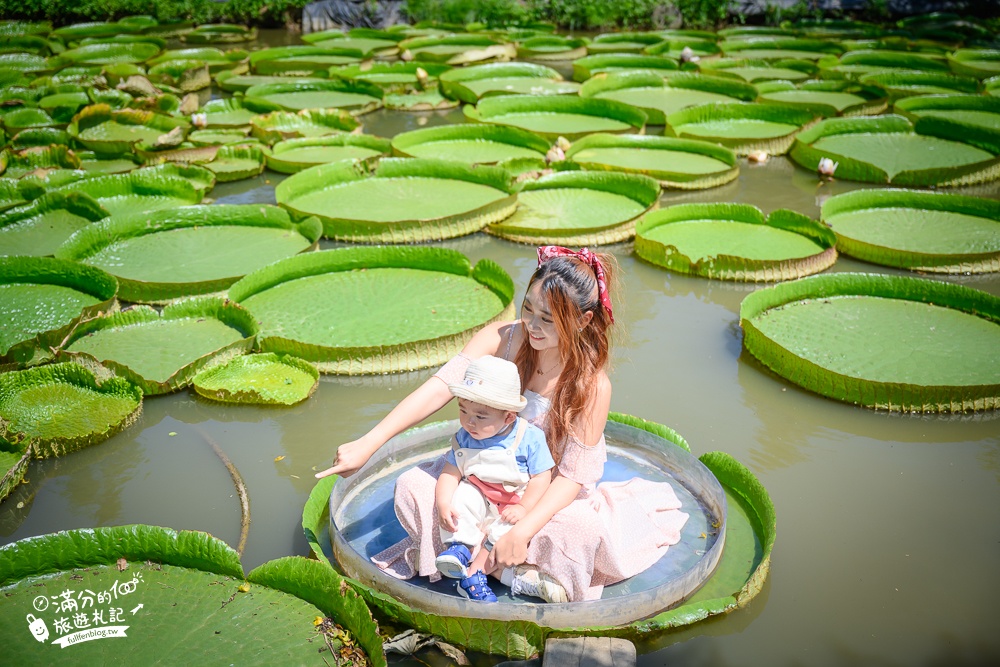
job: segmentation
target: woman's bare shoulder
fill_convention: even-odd
[[[487,325],[478,331],[463,349],[461,353],[473,359],[488,355],[503,356],[508,340],[512,335],[516,338],[516,328],[517,321],[509,321],[505,322],[495,322]]]

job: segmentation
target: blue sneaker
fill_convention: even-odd
[[[463,596],[471,600],[486,602],[498,602],[497,598],[489,586],[486,575],[481,571],[477,572],[465,578],[458,582],[457,590]]]
[[[446,577],[457,579],[464,579],[469,576],[467,568],[471,561],[471,552],[464,544],[458,543],[453,543],[436,557],[436,565],[439,572]]]

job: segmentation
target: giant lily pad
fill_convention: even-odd
[[[360,133],[361,125],[348,110],[336,109],[308,109],[297,112],[274,112],[256,117],[251,120],[251,135],[268,144],[273,144],[279,141],[296,138],[324,136],[346,132]]]
[[[346,35],[332,31],[324,31],[303,36],[303,41],[326,48],[334,47],[354,49],[362,53],[365,58],[373,56],[384,58],[395,56],[399,52],[398,44],[407,37],[401,33],[367,28],[354,28]]]
[[[181,297],[224,290],[243,276],[267,264],[301,252],[314,249],[322,231],[320,223],[313,217],[298,224],[292,222],[285,211],[275,206],[257,205],[214,205],[210,206],[191,206],[134,215],[118,215],[80,231],[58,249],[56,256],[102,268],[118,278],[121,299],[137,302],[162,302]]]
[[[909,72],[874,73],[861,76],[859,80],[864,84],[877,86],[886,90],[891,101],[913,95],[948,94],[966,93],[971,94],[976,93],[978,89],[978,83],[974,78],[937,73]]]
[[[213,24],[199,25],[192,30],[185,32],[181,37],[182,41],[192,44],[207,44],[232,43],[255,40],[258,33],[257,28],[231,24],[219,23]]]
[[[657,179],[665,187],[690,190],[717,187],[738,178],[739,172],[736,155],[732,150],[709,142],[656,136],[593,134],[575,142],[566,154],[567,158],[588,169],[599,169],[643,174]]]
[[[812,112],[778,105],[750,103],[707,104],[682,110],[668,116],[666,133],[683,138],[711,141],[728,147],[738,154],[746,154],[757,151],[763,151],[772,155],[781,155],[788,151],[800,130],[815,123],[817,118]]]
[[[404,59],[412,58],[417,61],[439,62],[454,65],[512,60],[516,55],[516,47],[511,44],[505,44],[484,35],[459,35],[414,37],[399,42],[398,46]]]
[[[92,197],[78,192],[53,192],[42,196],[28,204],[10,209],[0,214],[0,255],[41,256],[52,255],[58,246],[75,232],[93,222],[109,216],[107,212]]]
[[[470,104],[476,104],[479,99],[489,96],[518,94],[535,95],[575,95],[580,87],[577,83],[564,81],[561,75],[555,70],[539,64],[521,63],[496,63],[452,70],[440,75],[440,86],[442,93],[448,97]]]
[[[959,49],[948,56],[948,62],[952,71],[959,75],[970,76],[980,79],[1000,75],[1000,50],[994,49]]]
[[[249,54],[246,50],[234,49],[224,51],[211,47],[196,47],[183,49],[165,51],[155,58],[148,61],[148,65],[156,65],[166,62],[181,60],[201,61],[207,64],[211,73],[216,74],[223,71],[231,71],[238,74],[248,71]]]
[[[80,320],[107,312],[116,305],[117,282],[113,277],[99,269],[64,260],[30,257],[0,257],[0,322],[0,361],[29,362],[37,352],[59,344],[65,336]]]
[[[678,70],[677,62],[670,58],[659,56],[652,56],[633,54],[604,54],[588,56],[575,60],[573,64],[574,80],[582,83],[596,74],[636,70],[652,70],[658,72],[669,72]]]
[[[518,209],[512,217],[488,227],[486,231],[502,238],[522,243],[555,243],[578,246],[616,243],[633,238],[637,219],[655,207],[659,200],[660,187],[657,181],[647,176],[612,172],[568,171],[553,174],[533,181],[526,181],[518,192]]]
[[[325,81],[310,83],[295,81],[287,83],[262,84],[250,87],[245,94],[248,105],[251,99],[260,99],[289,111],[338,108],[348,110],[357,116],[381,107],[384,91],[376,85],[362,81],[351,81],[340,79],[333,79]]]
[[[9,135],[14,135],[26,129],[33,128],[38,128],[51,127],[59,124],[48,113],[41,109],[33,107],[22,107],[6,113],[2,116],[3,127]]]
[[[827,40],[774,38],[762,37],[758,39],[746,40],[726,40],[720,43],[720,48],[727,57],[734,57],[749,60],[785,60],[789,59],[808,60],[817,60],[829,54],[839,55],[843,52],[843,48],[837,44]]]
[[[554,141],[560,135],[572,140],[595,132],[618,133],[640,132],[644,127],[647,118],[644,112],[624,103],[611,100],[588,99],[566,96],[507,95],[484,98],[474,107],[468,104],[464,109],[465,115],[472,120],[487,123],[514,126],[534,132]]]
[[[249,178],[260,175],[265,167],[265,154],[263,148],[255,142],[238,145],[224,145],[218,149],[213,160],[204,164],[204,167],[215,175],[217,182],[230,182]]]
[[[524,60],[545,61],[571,61],[587,56],[586,41],[578,38],[571,38],[555,35],[543,35],[520,40],[517,46],[517,57]]]
[[[642,109],[647,115],[649,124],[666,124],[666,116],[682,109],[703,104],[748,101],[756,100],[758,94],[757,89],[752,85],[736,81],[687,73],[672,74],[666,80],[658,73],[642,71],[618,72],[597,76],[587,81],[580,90],[580,97],[616,100]]]
[[[479,326],[513,315],[513,284],[509,276],[491,260],[482,260],[473,268],[467,258],[456,251],[438,248],[389,246],[365,248],[346,248],[310,253],[278,262],[250,274],[230,288],[229,297],[249,310],[261,327],[259,342],[261,350],[291,354],[316,364],[321,372],[352,374],[396,372],[434,366],[455,355]]]
[[[398,134],[392,140],[392,147],[395,154],[400,156],[451,160],[472,164],[494,164],[507,160],[521,158],[543,159],[549,148],[548,142],[531,132],[519,128],[499,125],[476,125],[467,124],[426,128]]]
[[[958,195],[900,190],[861,190],[834,196],[823,203],[822,218],[837,236],[837,247],[843,252],[869,262],[920,271],[943,273],[977,273],[1000,270],[1000,202]]]
[[[938,128],[922,119],[915,126],[901,116],[891,115],[871,118],[827,119],[798,136],[790,153],[793,160],[808,169],[816,169],[821,158],[826,157],[838,163],[835,176],[852,180],[903,185],[927,185],[952,186],[986,182],[1000,177],[1000,146],[991,152],[962,141],[962,132],[949,127]],[[920,132],[925,127],[937,136]]]
[[[391,511],[367,517],[364,528],[350,530],[329,513],[332,498],[338,498],[347,487],[357,485],[376,489],[379,507],[391,508],[392,482],[401,467],[384,458],[390,451],[402,458],[425,460],[437,456],[456,427],[455,422],[442,422],[409,431],[379,451],[365,473],[343,480],[324,479],[315,486],[303,511],[303,529],[316,557],[329,564],[330,540],[336,540],[339,554],[348,554],[351,568],[361,568],[365,571],[349,583],[392,620],[435,634],[471,649],[525,659],[541,650],[549,633],[637,638],[651,638],[669,629],[686,626],[749,604],[766,580],[775,533],[775,513],[770,497],[753,474],[727,454],[714,451],[695,460],[683,438],[666,426],[612,412],[606,429],[609,445],[609,466],[624,475],[663,480],[667,469],[674,485],[703,465],[709,475],[699,479],[703,489],[719,481],[725,494],[726,514],[722,559],[697,593],[680,604],[645,619],[610,627],[600,601],[577,604],[516,604],[470,605],[445,587],[426,589],[423,583],[399,582],[371,566],[362,554],[364,542],[373,541],[369,548],[375,552],[400,536]],[[605,590],[605,601],[614,603],[616,612],[642,617],[651,599],[649,578],[644,575]],[[324,539],[329,520],[342,527],[329,539]],[[681,566],[670,581],[677,583],[692,571]],[[709,529],[697,550],[705,554]],[[635,470],[637,455],[641,461],[656,461]],[[666,562],[684,555],[679,548]],[[670,606],[661,599],[659,610]]]
[[[245,105],[243,99],[239,97],[211,100],[199,109],[199,113],[204,114],[204,118],[200,125],[206,128],[239,128],[248,126],[253,118],[261,113],[260,107],[249,108]],[[270,108],[265,111],[273,111],[277,108]]]
[[[875,50],[860,50],[846,53],[839,58],[825,59],[819,62],[821,77],[834,79],[843,78],[856,79],[869,74],[880,73],[922,72],[943,74],[949,71],[948,65],[943,58],[903,51]]]
[[[31,632],[23,631],[5,645],[6,654],[18,664],[34,664],[55,659],[55,663],[98,664],[127,644],[129,653],[138,662],[153,663],[166,654],[177,656],[189,651],[201,661],[225,660],[299,665],[356,664],[359,659],[376,667],[386,666],[377,627],[364,603],[330,567],[295,556],[265,563],[245,576],[237,552],[207,533],[134,525],[68,531],[27,539],[4,546],[0,552],[5,566],[0,571],[0,585],[7,601],[1,616],[5,623],[23,623],[28,612],[49,631],[45,641],[39,642]],[[63,627],[60,618],[74,618],[66,599],[83,610],[80,617]],[[57,601],[38,610],[39,601]],[[327,619],[317,627],[313,621]]]
[[[147,150],[175,146],[181,143],[189,127],[187,121],[147,111],[140,111],[131,109],[113,110],[106,104],[98,104],[87,107],[75,116],[69,126],[68,131],[73,138],[91,150],[100,153],[112,155],[130,152],[135,147]]]
[[[741,303],[740,322],[744,332],[743,343],[747,350],[780,376],[824,396],[873,408],[909,412],[960,412],[1000,408],[1000,356],[986,352],[1000,348],[1000,298],[962,285],[898,276],[859,274],[835,274],[827,276],[815,276],[754,292]]]
[[[36,170],[66,169],[72,170],[81,168],[81,162],[75,153],[65,146],[58,145],[31,147],[16,151],[4,150],[0,153],[0,168],[5,178],[16,179]]]
[[[215,75],[216,84],[223,90],[231,92],[244,92],[251,87],[255,85],[286,82],[289,80],[286,76],[271,75],[239,74],[226,70]],[[295,77],[297,81],[310,83],[324,80],[323,77],[315,76],[317,77]]]
[[[215,297],[199,297],[172,303],[159,312],[147,306],[136,306],[126,311],[85,321],[76,327],[56,356],[86,364],[95,362],[111,369],[140,387],[146,395],[169,393],[186,387],[200,370],[244,353],[253,345],[258,325],[248,312],[234,303]]]
[[[224,365],[211,368],[200,373],[193,379],[193,386],[198,394],[210,399],[223,402],[274,405],[293,405],[309,398],[318,386],[319,373],[312,364],[292,356],[268,353],[239,356]]]
[[[718,56],[722,51],[716,44],[713,38],[675,36],[647,47],[643,50],[644,54],[665,56],[679,60],[688,57],[693,57],[699,60]]]
[[[143,168],[120,174],[113,174],[84,179],[54,188],[58,192],[81,192],[90,196],[111,214],[151,211],[199,203],[214,183],[214,175],[202,168],[193,166],[181,167],[170,163],[154,167]],[[205,182],[206,175],[212,180]]]
[[[773,61],[767,60],[725,58],[699,63],[702,73],[739,79],[751,83],[774,80],[803,81],[810,78],[816,71],[816,65],[811,61],[793,59]]]
[[[790,210],[780,209],[766,216],[756,207],[744,204],[681,204],[650,214],[637,226],[635,251],[638,256],[651,263],[678,272],[710,278],[748,282],[789,280],[819,272],[831,266],[836,260],[836,238],[830,230],[808,217]]]
[[[884,112],[888,106],[887,96],[882,89],[848,81],[809,81],[796,85],[789,82],[780,82],[776,81],[757,84],[760,94],[759,101],[771,104],[787,105],[796,108],[800,108],[825,117],[840,116],[874,115]]]
[[[934,119],[921,122],[921,128],[926,128],[929,122],[932,126],[947,128],[965,141],[989,151],[1000,145],[1000,99],[991,96],[977,95],[920,95],[901,99],[893,106],[895,111],[915,122],[921,119]]]
[[[198,91],[207,88],[211,85],[211,77],[208,65],[205,61],[186,59],[162,62],[150,68],[148,72],[149,79],[161,87],[184,92]]]
[[[298,215],[316,215],[324,222],[324,236],[343,241],[407,243],[450,238],[476,232],[513,214],[517,199],[510,185],[508,173],[500,168],[481,166],[474,168],[459,163],[440,160],[390,158],[382,160],[373,174],[369,175],[356,165],[341,163],[316,166],[289,177],[277,186],[275,194],[278,203]]]
[[[436,63],[402,62],[343,66],[329,69],[330,76],[344,79],[365,81],[377,85],[388,93],[403,93],[424,88],[435,89],[438,78],[441,74],[450,70],[449,66]],[[419,75],[418,70],[423,70],[423,75]]]
[[[587,54],[592,55],[613,53],[617,54],[626,53],[641,53],[648,47],[665,41],[661,35],[653,33],[621,32],[600,34],[594,37],[587,45]]]
[[[64,51],[49,61],[56,69],[68,65],[108,65],[118,63],[140,63],[148,60],[160,54],[160,47],[148,42],[134,42],[130,43],[112,42],[87,44],[76,48]]]
[[[142,403],[142,393],[139,388],[122,378],[108,378],[100,383],[92,372],[73,362],[46,365],[0,375],[0,440],[16,443],[36,458],[60,456],[103,441],[128,427],[138,418]]]
[[[307,138],[291,139],[276,143],[266,155],[267,167],[274,171],[291,174],[316,165],[348,160],[371,162],[392,152],[390,140],[370,135],[341,133],[341,134]]]
[[[250,70],[256,75],[291,74],[312,74],[318,72],[324,72],[331,67],[359,63],[364,55],[360,50],[349,48],[326,48],[315,46],[286,46],[263,49],[250,54]]]

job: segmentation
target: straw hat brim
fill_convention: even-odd
[[[462,398],[491,407],[501,410],[519,412],[525,408],[527,402],[524,396],[519,396],[519,401],[515,403],[511,402],[507,402],[495,396],[489,396],[475,390],[481,385],[476,385],[468,386],[463,384],[459,385],[455,385],[449,385],[450,392],[458,398]]]

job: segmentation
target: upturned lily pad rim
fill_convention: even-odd
[[[906,208],[951,212],[993,220],[998,224],[997,230],[1000,234],[1000,202],[989,199],[964,195],[901,189],[864,189],[833,196],[823,202],[821,209],[821,219],[829,225],[828,219],[838,214],[866,210]],[[838,250],[844,253],[872,263],[928,272],[959,273],[995,271],[1000,264],[1000,252],[957,254],[926,253],[877,245],[846,236],[834,229],[837,239]]]
[[[64,341],[57,353],[57,359],[71,360],[88,365],[102,365],[112,370],[116,375],[124,377],[140,387],[145,395],[163,394],[179,390],[189,385],[194,376],[203,369],[232,356],[245,353],[252,347],[259,329],[257,323],[249,312],[235,303],[223,298],[214,296],[200,296],[171,302],[159,312],[148,306],[136,306],[131,309],[81,322]],[[113,359],[97,359],[88,353],[67,350],[73,342],[98,331],[119,327],[140,326],[161,321],[191,319],[213,318],[240,333],[240,339],[204,355],[178,369],[162,382],[144,378],[127,366]]]
[[[116,215],[82,228],[63,243],[55,253],[57,258],[86,264],[87,259],[112,244],[126,239],[177,230],[210,227],[258,227],[284,230],[301,235],[309,244],[302,252],[314,250],[322,233],[322,223],[312,216],[295,223],[284,209],[273,205],[257,204],[214,204],[182,207],[145,213]],[[192,282],[179,281],[173,282],[145,281],[116,276],[119,286],[119,297],[125,301],[145,303],[163,303],[174,299],[225,290],[243,276],[239,275]]]
[[[1000,50],[996,49],[968,48],[961,48],[947,55],[948,63],[953,71],[957,74],[976,77],[982,79],[996,75],[996,70],[969,65],[969,61],[978,61],[982,60],[997,61],[1000,65]]]
[[[860,159],[815,149],[812,145],[823,137],[851,133],[905,133],[924,134],[946,140],[975,145],[969,139],[981,138],[990,146],[997,140],[985,134],[977,134],[965,129],[959,130],[947,123],[938,123],[932,118],[921,118],[915,126],[903,116],[888,114],[879,117],[837,118],[826,119],[798,134],[789,153],[790,157],[798,164],[814,171],[823,157],[829,157],[838,163],[836,177],[875,183],[888,183],[907,186],[948,186],[972,184],[995,179],[1000,173],[1000,146],[995,147],[993,159],[956,167],[903,170],[890,178],[884,170]],[[991,149],[978,145],[985,150]]]
[[[743,345],[750,353],[775,373],[809,390],[828,397],[870,408],[909,412],[966,412],[1000,408],[1000,385],[940,386],[876,381],[848,376],[830,371],[792,353],[763,334],[752,324],[752,319],[768,310],[806,299],[820,299],[838,296],[870,296],[919,302],[956,310],[996,323],[1000,323],[1000,297],[962,285],[913,277],[858,273],[840,273],[808,277],[758,290],[745,297],[740,306],[740,325],[744,332]]]
[[[371,97],[373,101],[358,105],[352,105],[351,112],[357,115],[379,108],[383,103],[385,92],[382,88],[365,80],[333,78],[312,82],[304,82],[292,80],[287,83],[273,83],[259,84],[252,86],[245,91],[245,104],[258,99],[263,100],[263,103],[281,106],[288,111],[298,111],[270,98],[271,96],[297,92],[344,92]]]
[[[237,404],[244,404],[286,406],[298,404],[312,396],[319,384],[319,372],[313,364],[292,355],[266,352],[243,355],[235,358],[226,363],[202,371],[193,378],[193,386],[197,394],[212,401]],[[313,383],[304,394],[299,395],[296,400],[289,402],[271,399],[257,391],[255,387],[249,385],[227,386],[211,389],[205,385],[234,366],[247,367],[264,366],[266,365],[286,366],[294,370],[307,375],[313,379]]]
[[[400,61],[391,63],[378,62],[373,64],[360,64],[330,67],[327,72],[330,77],[351,80],[365,80],[387,91],[400,92],[416,88],[418,84],[416,73],[418,69],[422,69],[427,73],[429,81],[435,81],[442,74],[451,70],[451,66],[439,63],[423,62],[406,62]],[[368,76],[381,74],[408,74],[413,75],[412,82],[402,83],[387,83],[376,80],[370,80]]]
[[[766,216],[758,207],[747,204],[731,203],[694,203],[676,205],[648,214],[636,227],[635,253],[638,257],[654,265],[673,271],[724,280],[772,282],[800,278],[829,268],[836,260],[836,236],[832,231],[817,221],[789,209],[777,209]],[[804,236],[819,246],[820,251],[810,256],[771,260],[753,259],[734,255],[720,254],[701,259],[692,259],[674,247],[647,237],[649,232],[664,225],[692,220],[709,220],[716,219],[765,226]]]
[[[570,633],[633,638],[649,637],[671,628],[684,626],[746,606],[761,589],[770,569],[770,558],[776,534],[776,519],[774,506],[766,490],[749,470],[729,455],[722,452],[703,454],[699,459],[728,491],[745,501],[752,528],[760,540],[762,551],[760,558],[744,585],[731,595],[717,599],[686,603],[645,620],[616,628],[598,627],[584,629],[577,627]],[[463,630],[454,640],[475,649],[495,653],[505,652],[511,658],[525,658],[542,649],[546,638],[553,630],[533,623],[501,622],[493,631],[473,634]],[[332,475],[319,481],[310,494],[303,511],[302,527],[313,553],[319,561],[329,564],[326,547],[321,543],[321,535],[328,522],[331,492],[338,478]],[[432,631],[439,634],[448,628],[440,623],[440,617],[413,608],[354,579],[347,579],[349,583],[372,604],[382,609],[393,618],[413,627],[433,627]],[[666,426],[620,413],[610,413],[609,420],[650,433],[668,443],[689,451],[689,447],[682,437]]]
[[[0,417],[0,439],[16,443],[34,458],[39,459],[63,455],[104,441],[127,428],[138,419],[142,408],[142,390],[124,378],[112,377],[99,380],[93,372],[79,364],[64,362],[33,367],[27,369],[0,374],[0,402],[24,389],[41,385],[72,385],[90,391],[131,401],[135,407],[117,423],[107,425],[105,430],[51,438],[29,435],[11,429],[9,421]]]
[[[841,55],[844,51],[843,47],[835,42],[826,40],[795,37],[786,38],[780,37],[767,38],[762,37],[758,39],[746,40],[724,40],[718,45],[724,54],[729,57],[738,56],[741,51],[762,49],[773,50],[791,50],[816,53],[818,58],[823,54]],[[779,56],[773,59],[781,59]]]
[[[797,85],[791,82],[778,80],[758,84],[759,101],[771,104],[785,105],[805,109],[813,113],[824,117],[866,115],[872,115],[884,112],[888,106],[888,94],[881,88],[845,80],[817,81],[807,81]],[[765,97],[771,93],[787,91],[820,92],[842,92],[858,96],[862,101],[839,109],[831,104],[815,101],[782,100]]]
[[[763,150],[772,155],[781,155],[788,151],[796,135],[819,120],[818,116],[808,110],[773,104],[751,102],[707,104],[680,110],[667,116],[665,132],[675,136],[711,141],[733,149],[738,154],[745,154],[758,150]],[[708,121],[728,119],[750,119],[785,124],[797,127],[784,135],[761,139],[742,137],[717,137],[685,136],[684,125]]]
[[[347,629],[366,652],[374,667],[384,667],[386,662],[376,624],[362,599],[347,586],[345,580],[332,569],[299,557],[289,557],[267,562],[245,575],[237,552],[220,540],[202,531],[175,530],[151,525],[134,524],[71,530],[23,539],[0,547],[0,586],[7,586],[27,578],[92,566],[112,566],[122,558],[133,563],[154,562],[242,579],[292,595],[312,604]],[[289,573],[289,563],[302,572]]]
[[[444,96],[470,104],[476,104],[479,99],[496,95],[498,91],[489,91],[481,95],[465,84],[474,81],[481,81],[499,78],[513,78],[540,79],[557,82],[563,81],[563,77],[557,70],[538,64],[519,62],[493,63],[456,68],[442,74],[439,78],[439,88]]]
[[[317,251],[282,260],[247,275],[228,290],[229,298],[238,303],[281,284],[302,278],[335,272],[380,268],[405,268],[447,273],[470,278],[483,285],[496,295],[502,304],[502,310],[491,321],[513,314],[514,285],[510,275],[492,260],[482,259],[473,267],[467,257],[454,250],[424,246],[359,246]],[[457,352],[472,331],[488,323],[483,322],[456,335],[435,339],[411,341],[401,344],[364,347],[329,347],[276,336],[264,336],[259,342],[260,350],[291,354],[316,364],[321,372],[347,374],[381,373],[423,368],[433,364],[416,360],[396,358],[405,352],[411,357],[415,347],[422,348],[435,345],[456,348],[451,354]]]
[[[466,117],[477,122],[491,123],[493,117],[513,113],[560,113],[577,114],[611,119],[630,125],[623,132],[642,132],[648,116],[642,110],[627,104],[611,100],[587,99],[571,96],[506,95],[482,98],[476,106],[466,105],[463,109]],[[538,133],[545,138],[563,136],[571,140],[593,132],[558,132]]]
[[[130,139],[96,139],[84,138],[79,135],[87,129],[107,122],[118,123],[126,125],[141,125],[159,130],[163,135],[179,127],[185,133],[190,129],[190,125],[186,120],[174,118],[149,111],[130,109],[113,110],[109,105],[102,103],[87,106],[73,117],[67,129],[72,138],[93,151],[106,155],[116,155],[130,152],[134,146],[145,145],[146,141],[140,138]]]
[[[75,215],[93,222],[106,218],[110,214],[97,201],[85,193],[69,191],[67,192],[52,192],[46,193],[28,203],[13,207],[0,212],[0,230],[7,227],[47,212],[57,210],[67,210]]]
[[[305,70],[314,68],[318,71],[330,68],[330,63],[319,59],[309,65],[307,56],[345,56],[361,61],[364,55],[360,50],[352,48],[326,47],[303,45],[293,45],[291,46],[271,47],[252,52],[249,57],[250,68],[256,73],[263,74],[268,74],[281,70],[273,68],[261,67],[261,63],[270,63],[290,58],[303,59],[294,65],[295,70]]]
[[[55,330],[39,332],[28,340],[16,342],[0,356],[0,361],[13,361],[24,363],[30,360],[36,350],[43,350],[59,344],[81,319],[93,317],[113,309],[117,303],[118,282],[114,277],[102,270],[66,260],[44,257],[9,256],[0,258],[0,282],[5,284],[18,283],[54,285],[66,287],[89,295],[98,300],[95,305],[82,309],[80,314]]]
[[[251,135],[268,144],[273,144],[281,140],[305,136],[295,128],[311,124],[331,128],[331,133],[348,132],[360,132],[361,124],[349,111],[342,109],[308,109],[295,112],[277,111],[251,118]],[[283,131],[282,127],[290,129]]]
[[[619,147],[659,149],[704,155],[720,161],[728,167],[711,175],[691,174],[680,171],[670,171],[666,169],[644,170],[638,172],[658,179],[663,186],[685,189],[697,189],[717,186],[731,181],[738,177],[739,171],[736,154],[729,148],[705,141],[648,135],[623,134],[619,135],[595,133],[576,141],[566,153],[567,159],[575,161],[586,168],[613,171],[630,171],[617,167],[598,163],[582,162],[575,159],[578,154],[587,148],[610,148]]]
[[[580,82],[584,82],[596,74],[609,68],[622,69],[670,70],[675,71],[680,68],[674,59],[668,57],[633,54],[599,54],[591,55],[575,60],[573,64],[574,80]]]
[[[543,61],[566,60],[575,60],[586,55],[586,40],[581,38],[571,38],[554,35],[539,35],[527,39],[519,40],[517,44],[517,56],[522,59]],[[565,49],[556,49],[540,48],[548,45],[555,46],[565,46]]]
[[[533,150],[544,156],[550,147],[549,142],[533,132],[512,126],[485,124],[463,124],[423,128],[397,134],[391,141],[393,154],[403,157],[414,157],[409,151],[412,147],[427,143],[458,140],[485,140],[508,144]]]
[[[502,168],[483,165],[472,166],[459,162],[426,158],[382,158],[372,172],[367,170],[363,164],[333,163],[311,167],[291,176],[280,183],[275,189],[275,197],[279,205],[289,210],[296,216],[316,215],[323,223],[325,236],[338,240],[373,243],[426,240],[438,240],[479,230],[494,220],[504,218],[511,214],[516,203],[516,196],[509,173]],[[493,188],[506,196],[473,209],[437,218],[421,219],[407,218],[405,209],[400,219],[384,222],[343,218],[335,215],[299,210],[294,204],[295,198],[338,184],[369,179],[391,179],[413,177],[463,181]]]
[[[916,86],[928,86],[936,88],[942,88],[960,93],[974,94],[978,92],[979,84],[977,79],[944,73],[895,71],[866,74],[860,77],[859,81],[864,84],[877,86],[886,90],[892,99],[914,95],[924,94],[912,89]]]
[[[264,82],[262,81],[254,81],[254,79],[265,79],[269,82],[281,82],[279,81],[271,81],[285,78],[279,75],[262,75],[242,73],[242,74],[229,70],[224,70],[213,75],[214,83],[224,91],[236,93],[236,92],[243,93],[250,87]],[[320,71],[308,77],[296,77],[297,80],[308,82],[319,81],[325,79],[325,74]]]
[[[269,152],[265,153],[266,164],[269,169],[283,173],[293,174],[317,164],[313,162],[299,162],[283,157],[283,154],[302,148],[315,147],[330,147],[357,146],[370,149],[379,152],[374,157],[365,159],[364,162],[373,162],[392,153],[392,145],[390,139],[363,134],[342,133],[331,135],[288,139],[275,143]]]

